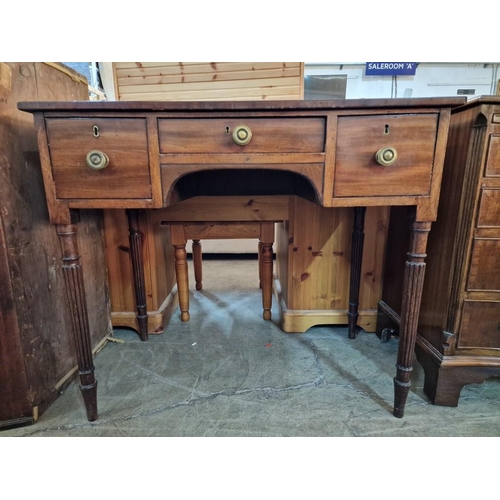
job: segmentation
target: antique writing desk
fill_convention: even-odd
[[[77,242],[77,209],[127,208],[129,216],[130,243],[141,338],[147,340],[147,325],[140,235],[137,226],[137,209],[162,209],[192,196],[263,195],[296,195],[306,197],[325,207],[353,207],[356,213],[352,244],[349,302],[349,337],[355,337],[365,207],[370,206],[411,206],[415,208],[403,287],[400,338],[396,369],[394,415],[402,418],[408,392],[425,268],[426,244],[432,222],[436,217],[451,108],[465,102],[458,98],[318,101],[228,102],[34,102],[17,104],[20,110],[34,113],[50,221],[55,225],[61,243],[63,268],[72,315],[82,392],[89,421],[97,418],[96,387],[90,342],[83,277]]]

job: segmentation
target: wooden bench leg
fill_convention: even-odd
[[[188,273],[185,232],[183,225],[171,225],[171,240],[174,247],[176,280],[178,289],[179,304],[181,312],[181,321],[186,322],[190,320],[189,307],[189,288]]]
[[[258,256],[259,276],[259,288],[263,289],[262,288],[262,261],[261,257],[262,249],[262,244],[259,240],[258,247]]]
[[[200,240],[192,240],[192,249],[194,269],[194,273],[196,285],[196,290],[202,290],[202,251],[201,244]]]
[[[273,270],[273,254],[274,232],[274,223],[270,223],[261,223],[260,232],[260,246],[261,250],[260,255],[261,284],[262,292],[263,316],[265,320],[271,320],[272,292]]]

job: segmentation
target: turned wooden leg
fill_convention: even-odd
[[[397,364],[397,372],[394,381],[395,396],[393,415],[399,418],[403,417],[406,402],[411,383],[411,375],[418,323],[425,271],[425,262],[427,241],[432,222],[414,222],[412,228],[408,258],[406,262],[402,302]]]
[[[196,290],[202,290],[202,252],[200,240],[192,240],[192,251],[193,257],[194,271],[196,286]]]
[[[132,265],[137,313],[137,318],[140,337],[142,341],[148,341],[148,322],[146,298],[144,271],[142,236],[139,226],[139,217],[138,210],[127,210],[126,212],[128,217],[129,229],[130,254]]]
[[[263,289],[262,288],[262,262],[261,258],[262,248],[262,244],[259,240],[258,247],[258,258],[259,278],[259,288]]]
[[[260,261],[261,273],[262,302],[263,306],[263,317],[266,321],[271,319],[272,295],[273,265],[273,253],[274,231],[274,223],[261,223],[260,245],[261,245]]]
[[[366,207],[356,207],[355,209],[352,239],[350,277],[349,307],[348,314],[348,337],[352,339],[356,338],[357,332],[357,322],[359,314],[358,312],[361,271],[363,253],[364,237],[364,223]]]
[[[76,223],[68,225],[57,225],[56,229],[59,239],[61,248],[63,265],[62,266],[72,321],[72,329],[75,342],[80,380],[80,388],[85,404],[88,421],[94,421],[98,418],[97,403],[97,382],[94,376],[94,367],[92,357],[92,352],[83,275],[77,241],[77,227]]]
[[[179,305],[181,312],[181,321],[186,322],[190,320],[189,307],[189,290],[188,271],[186,247],[186,239],[183,225],[175,225],[171,224],[171,240],[174,247],[175,264],[175,268],[179,301]]]

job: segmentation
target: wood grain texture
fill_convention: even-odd
[[[500,238],[495,239],[491,238],[486,239],[478,238],[474,238],[467,285],[467,291],[480,290],[491,291],[496,292],[500,292]]]
[[[354,224],[352,233],[350,274],[349,295],[348,328],[348,337],[352,339],[357,336],[357,322],[359,315],[358,311],[359,301],[359,296],[361,272],[364,243],[364,226],[366,207],[356,207],[354,210]]]
[[[76,349],[80,380],[80,388],[85,404],[88,420],[93,421],[98,418],[97,403],[97,382],[94,376],[94,369],[85,289],[82,269],[77,239],[77,224],[70,225],[58,225],[56,228],[60,243],[63,265],[62,265],[70,314],[72,319],[72,332]]]
[[[160,119],[158,123],[160,146],[160,153],[187,153],[191,154],[204,153],[236,153],[240,154],[261,153],[315,153],[324,151],[324,140],[325,120],[321,118],[290,118],[286,119],[274,118],[253,118],[199,119],[194,120],[178,119]],[[251,141],[247,145],[241,146],[235,143],[232,137],[233,130],[240,125],[246,125],[251,129],[252,135]]]
[[[140,232],[143,236],[145,285],[146,295],[146,308],[148,312],[148,334],[161,333],[168,323],[170,318],[169,309],[165,310],[164,304],[175,288],[175,292],[171,300],[177,300],[173,250],[170,239],[170,232],[168,227],[160,225],[154,216],[156,211],[149,210],[140,212],[139,221]],[[106,262],[108,270],[108,275],[113,327],[129,327],[138,330],[133,284],[132,269],[128,236],[128,223],[126,214],[124,210],[104,210],[104,232],[106,251]]]
[[[64,278],[61,269],[59,244],[55,229],[50,223],[43,181],[36,131],[33,125],[33,118],[17,109],[18,101],[40,99],[51,100],[82,101],[88,98],[88,86],[74,81],[66,74],[42,63],[25,62],[13,63],[2,63],[10,69],[10,85],[0,85],[0,140],[3,160],[0,164],[0,196],[2,208],[0,218],[5,237],[5,245],[0,247],[0,254],[7,257],[9,273],[9,280],[2,279],[2,290],[6,293],[10,285],[14,299],[13,305],[18,327],[10,323],[8,342],[17,343],[21,350],[0,348],[7,361],[2,367],[7,370],[7,377],[0,376],[0,386],[7,384],[14,392],[9,399],[3,399],[2,409],[13,409],[9,416],[2,412],[0,419],[15,420],[22,417],[29,418],[23,423],[32,423],[36,418],[34,411],[40,416],[74,377],[69,377],[61,388],[56,385],[71,372],[77,363],[73,340],[67,333],[71,330],[71,315],[61,304],[66,304]],[[85,276],[92,348],[96,346],[112,332],[109,317],[109,303],[104,256],[102,218],[98,212],[91,210],[81,215],[80,229],[86,236],[80,243],[81,261],[86,270]],[[63,210],[51,212],[55,220],[69,222],[69,211],[66,206]],[[25,407],[19,412],[14,410],[17,398],[29,404],[30,410]],[[20,390],[18,379],[26,378],[29,389],[25,392]],[[0,330],[0,338],[5,339],[4,333]]]
[[[425,261],[428,236],[431,226],[431,222],[414,222],[411,231],[410,245],[405,270],[401,311],[401,320],[397,362],[397,371],[394,380],[394,390],[395,390],[393,415],[398,418],[403,418],[408,393],[411,386],[411,372],[413,368],[413,358],[415,346],[422,293],[425,273]]]
[[[477,228],[500,227],[500,217],[497,216],[500,212],[500,189],[487,189],[483,188],[481,194],[478,219],[477,224]]]
[[[396,380],[395,415],[402,416],[409,383],[408,352],[413,350],[422,289],[423,271],[423,256],[418,250],[424,250],[430,221],[434,220],[441,176],[442,156],[447,124],[447,111],[455,100],[450,99],[372,100],[283,104],[277,101],[267,104],[226,102],[205,104],[201,103],[149,103],[142,105],[136,102],[125,108],[121,103],[106,103],[90,110],[78,102],[71,109],[51,103],[20,104],[19,108],[45,114],[47,120],[62,119],[78,112],[87,119],[107,118],[139,120],[147,117],[151,128],[154,119],[169,120],[164,123],[190,123],[179,139],[176,135],[182,127],[174,127],[163,137],[163,130],[158,131],[164,153],[155,150],[156,139],[148,141],[149,155],[156,156],[153,165],[160,165],[164,206],[197,196],[212,196],[239,195],[248,197],[264,195],[290,195],[330,206],[373,206],[398,204],[416,206],[412,239],[407,267],[402,313],[399,364]],[[210,129],[203,129],[198,133],[193,126],[212,119],[222,122],[228,120],[253,120],[270,128],[275,136],[271,141],[267,134],[259,135],[264,139],[250,142],[250,149],[231,151],[210,137]],[[368,155],[368,148],[383,146],[381,135],[391,137],[400,154],[391,171],[384,168],[384,176],[373,175],[372,166],[365,172],[362,167],[371,162],[376,149]],[[183,320],[188,319],[184,292],[188,289],[183,277],[188,274],[185,264],[185,234],[180,234],[184,227],[175,223],[170,229],[175,250],[177,277]],[[301,136],[287,127],[300,121],[302,133],[312,123],[323,123],[310,132],[307,148],[317,140],[322,149],[310,151],[290,150],[300,144]],[[269,243],[262,240],[261,276],[268,261]],[[333,179],[333,197],[325,201],[325,179]],[[286,161],[282,154],[300,154],[303,161]],[[306,250],[315,258],[321,257],[321,251],[309,245]],[[336,137],[335,159],[331,152],[324,152],[325,142],[330,148]],[[300,283],[308,281],[310,276],[306,269],[299,277]],[[97,207],[104,207],[98,199],[88,198]],[[125,195],[120,195],[116,203],[127,203]],[[334,173],[324,171],[326,159],[328,168],[335,168]],[[338,116],[338,128],[332,126],[334,117]],[[231,127],[227,126],[223,135],[230,135]],[[325,139],[325,120],[330,124]],[[179,148],[177,152],[167,149],[173,145]],[[288,273],[289,282],[298,276]],[[402,165],[408,168],[394,174]],[[193,161],[199,153],[199,162]],[[157,200],[150,200],[155,207]]]
[[[151,198],[151,182],[150,178],[146,123],[145,119],[123,119],[91,118],[65,119],[51,118],[46,121],[52,168],[56,189],[56,198]],[[108,167],[98,171],[90,169],[85,161],[87,153],[93,150],[101,151],[109,157]],[[99,137],[93,137],[93,126],[99,127]]]
[[[489,98],[483,98],[452,111],[437,220],[429,237],[427,267],[417,338],[417,356],[425,371],[424,390],[435,404],[456,406],[463,386],[470,383],[479,383],[487,378],[500,375],[500,349],[497,341],[499,292],[498,253],[497,243],[500,237],[500,213],[496,208],[497,189],[496,178],[487,175],[487,165],[495,155],[495,141],[492,142],[492,118],[500,103]],[[384,279],[384,300],[388,300],[392,308],[401,292],[398,286],[400,271],[393,266],[387,267]],[[408,217],[391,218],[391,227],[399,220],[394,233],[389,235],[388,245],[392,247],[397,238],[408,233]]]
[[[272,221],[288,220],[289,208],[289,196],[256,196],[250,197],[228,196],[215,197],[199,196],[179,202],[167,208],[152,213],[153,220],[173,222],[187,220],[192,222],[219,221],[234,222],[267,220]]]
[[[489,139],[488,156],[485,169],[485,176],[490,177],[496,177],[500,176],[500,135],[496,134],[491,134]]]
[[[459,342],[459,347],[469,347],[492,348],[500,349],[500,301],[496,302],[478,301],[464,301]]]
[[[131,257],[132,270],[137,314],[137,320],[139,327],[139,334],[142,341],[148,341],[148,320],[146,298],[146,292],[144,270],[144,259],[143,236],[140,229],[138,211],[133,209],[127,211],[129,231],[130,257]]]
[[[263,99],[274,98],[299,99],[303,98],[303,85],[304,66],[298,62],[275,62],[263,63],[255,62],[165,63],[115,63],[115,71],[114,78],[120,100],[194,100],[199,101],[219,99]]]
[[[287,266],[284,273],[278,262],[278,273],[289,310],[327,310],[347,312],[350,269],[351,240],[353,223],[353,210],[346,208],[330,209],[321,207],[297,197],[291,197],[290,219],[287,225],[278,226],[277,251],[280,256],[286,251]],[[389,212],[387,207],[371,207],[366,210],[365,223],[365,238],[361,272],[361,282],[359,307],[360,311],[375,310],[382,293],[382,278]]]
[[[188,269],[186,247],[186,238],[183,225],[171,225],[170,228],[172,245],[174,246],[175,268],[176,278],[178,290],[179,301],[179,305],[181,312],[181,321],[186,322],[190,320],[189,307],[189,284]]]
[[[422,195],[429,194],[430,190],[438,118],[438,114],[423,114],[421,115],[385,115],[365,117],[339,117],[337,137],[334,196],[347,196]],[[397,159],[392,166],[381,166],[375,160],[375,154],[381,147],[392,146],[397,150]]]

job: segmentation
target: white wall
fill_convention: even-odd
[[[495,94],[498,80],[500,76],[500,63],[419,63],[414,76],[365,76],[365,63],[309,63],[305,62],[305,75],[347,75],[346,98],[428,97],[450,96],[457,96],[457,89],[475,89],[475,94],[466,97],[471,98],[481,95],[490,95]]]

